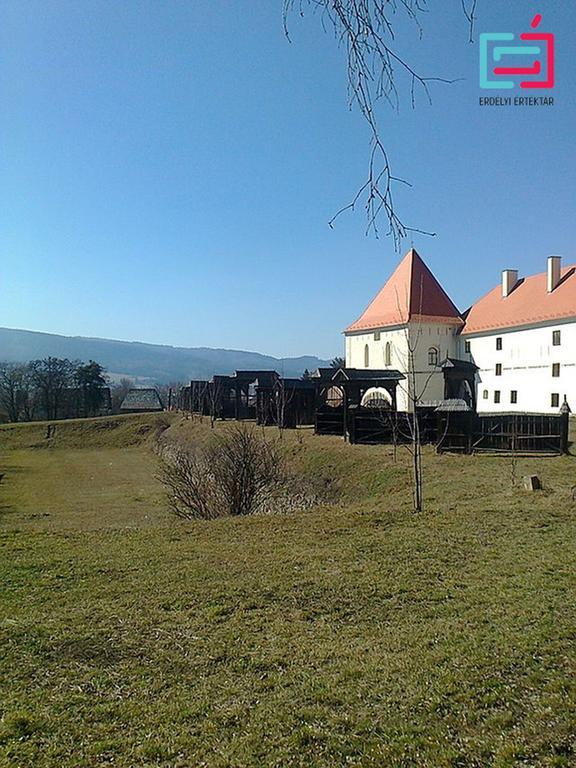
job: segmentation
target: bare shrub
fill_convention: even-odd
[[[215,478],[210,471],[208,463],[205,457],[186,448],[180,447],[164,447],[160,453],[160,461],[159,478],[167,490],[168,501],[173,512],[179,517],[187,519],[212,519],[222,514]]]
[[[213,474],[225,505],[225,513],[234,516],[244,516],[258,512],[268,494],[284,482],[285,476],[283,462],[275,443],[267,440],[250,427],[236,426],[225,434],[216,437],[207,454]]]
[[[282,458],[275,443],[268,441],[253,429],[245,426],[235,426],[224,434],[215,436],[205,450],[165,445],[159,450],[161,458],[159,477],[167,489],[170,506],[179,517],[190,519],[212,519],[222,516],[244,516],[269,511],[274,505],[274,499],[285,496],[286,477]]]

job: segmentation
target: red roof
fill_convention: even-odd
[[[466,334],[533,324],[576,317],[576,266],[562,268],[560,282],[552,292],[547,292],[547,273],[542,273],[519,280],[516,286],[507,297],[503,297],[501,285],[497,286],[472,306],[466,314],[465,325],[461,332]]]
[[[416,251],[412,248],[401,261],[392,275],[360,317],[344,331],[349,332],[376,329],[389,326],[402,325],[411,321],[422,322],[453,323],[462,324],[462,319],[457,309]]]

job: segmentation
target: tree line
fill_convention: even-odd
[[[102,365],[90,359],[88,363],[50,356],[25,363],[0,363],[0,410],[4,419],[12,422],[92,416],[112,411],[111,391]]]

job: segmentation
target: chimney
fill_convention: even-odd
[[[558,285],[561,278],[561,256],[548,256],[547,263],[547,290],[550,294]]]
[[[516,285],[518,281],[518,270],[505,269],[502,273],[502,296],[507,297],[511,292]]]

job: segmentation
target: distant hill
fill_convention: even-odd
[[[298,377],[306,369],[313,370],[320,366],[327,366],[330,362],[313,356],[306,356],[291,358],[277,358],[253,352],[207,348],[186,348],[84,337],[73,337],[23,330],[0,328],[0,361],[19,362],[50,356],[84,360],[92,359],[103,365],[112,378],[117,379],[124,376],[143,382],[163,383],[209,378],[215,373],[229,374],[238,369],[274,369],[286,376]]]

